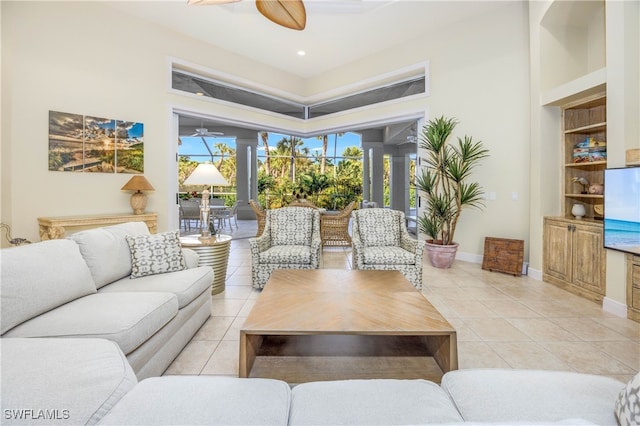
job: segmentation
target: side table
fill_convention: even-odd
[[[217,294],[224,291],[229,254],[232,237],[229,235],[220,234],[207,240],[201,240],[196,236],[186,236],[180,238],[180,242],[183,247],[194,250],[199,256],[199,266],[211,266],[214,272],[214,279],[212,286],[211,294]]]

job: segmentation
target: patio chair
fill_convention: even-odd
[[[196,221],[196,228],[199,228],[200,224],[200,199],[193,198],[193,199],[184,200],[182,199],[179,200],[179,222],[181,227],[184,226],[185,231],[191,230],[191,221]]]
[[[356,207],[356,202],[352,201],[342,210],[336,214],[326,213],[320,215],[320,225],[322,246],[351,246],[352,242],[352,239],[349,233],[349,226],[352,210]]]
[[[284,207],[279,209],[267,210],[265,227],[261,236],[249,239],[252,259],[252,285],[256,288],[263,288],[274,269],[319,269],[321,252],[320,223],[320,214],[318,210],[301,207]]]
[[[237,219],[237,214],[238,204],[242,201],[238,200],[233,205],[231,208],[220,210],[215,210],[215,218],[218,223],[218,227],[222,228],[226,227],[226,223],[228,223],[230,229],[233,229],[231,220],[233,219],[235,223],[236,229],[238,228]]]
[[[373,270],[398,270],[418,289],[422,289],[422,281],[424,242],[412,238],[407,231],[404,212],[382,208],[366,208],[352,212],[352,264],[354,269]]]
[[[249,203],[253,210],[256,216],[257,222],[257,229],[256,238],[263,234],[262,233],[264,229],[265,225],[266,217],[266,212],[264,208],[254,200],[250,200]]]

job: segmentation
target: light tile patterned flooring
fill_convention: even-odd
[[[626,382],[640,370],[640,324],[603,312],[599,305],[569,293],[552,285],[523,276],[518,277],[482,270],[479,264],[457,261],[450,270],[433,269],[425,258],[423,293],[457,330],[459,362],[459,368],[509,368],[565,370],[610,376]],[[255,235],[255,221],[239,221],[239,229],[232,233],[236,239],[232,240],[225,291],[212,297],[212,315],[164,374],[213,375],[238,376],[239,331],[260,292],[251,288],[251,259],[247,236]],[[351,248],[328,248],[323,251],[322,268],[351,269]]]

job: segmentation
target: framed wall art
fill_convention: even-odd
[[[127,173],[136,174],[144,172],[144,128],[143,123],[54,111],[49,111],[49,170],[54,171],[85,172],[116,173]]]

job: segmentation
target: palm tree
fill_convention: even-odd
[[[270,155],[268,141],[268,132],[260,132],[260,137],[262,141],[264,147],[265,155],[265,160],[264,164],[265,172],[268,175],[272,174],[271,173],[271,168]]]
[[[326,163],[326,157],[328,146],[328,135],[324,134],[326,135],[317,136],[316,138],[320,140],[322,140],[322,152],[320,164],[320,173],[323,174],[325,173]]]

